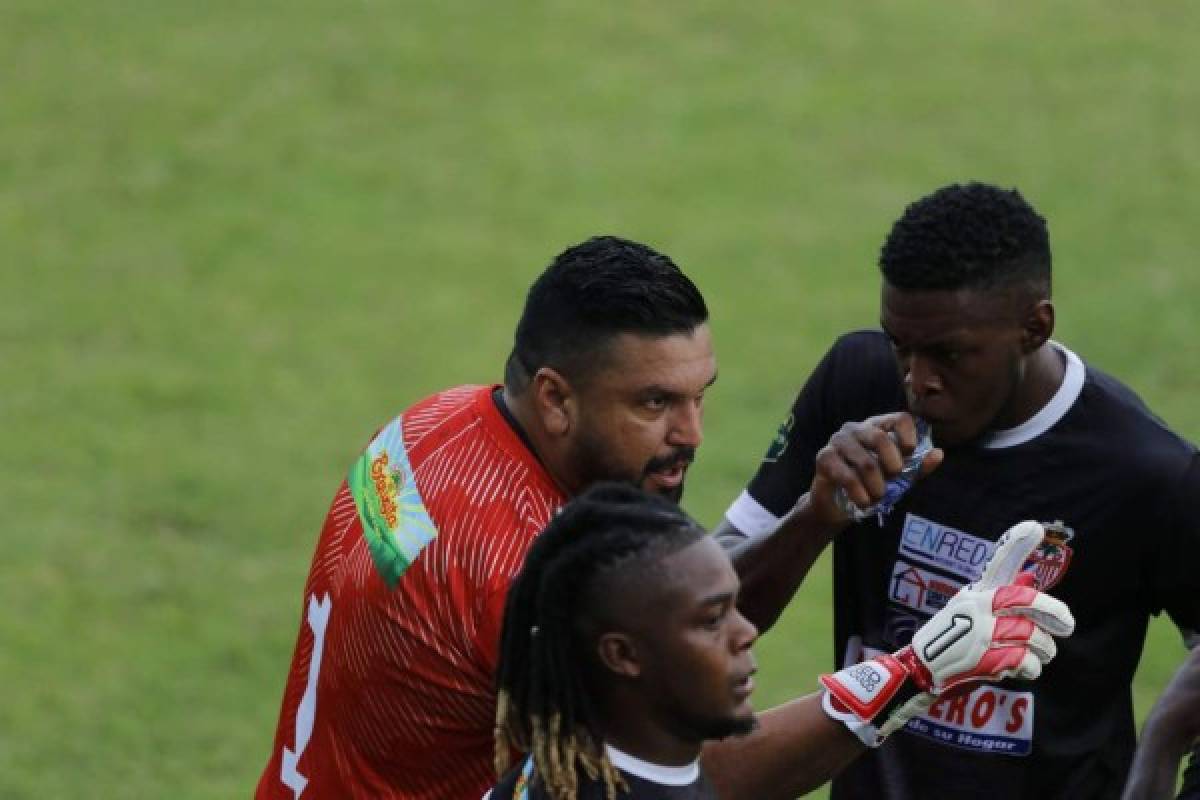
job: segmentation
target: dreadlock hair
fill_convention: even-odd
[[[954,184],[942,188],[908,206],[882,245],[879,266],[884,277],[890,285],[903,290],[986,290],[1026,285],[1049,297],[1052,260],[1046,221],[1031,207],[1016,189],[1008,190],[973,181],[965,185]]]
[[[590,679],[598,659],[593,649],[596,626],[603,624],[609,579],[634,570],[651,568],[667,556],[701,539],[706,533],[673,503],[627,484],[599,483],[564,506],[535,540],[506,599],[497,676],[498,704],[495,728],[495,766],[498,776],[508,771],[512,750],[532,753],[537,776],[553,800],[577,800],[579,768],[591,779],[603,778],[608,800],[615,800],[618,790],[628,790],[621,776],[606,757]]]
[[[613,236],[598,236],[571,247],[559,254],[529,289],[505,370],[505,385],[512,391],[522,391],[540,367],[549,366],[575,380],[583,380],[604,362],[603,353],[613,337],[622,333],[659,336],[690,332],[708,319],[708,311],[700,291],[669,257],[641,243]]]

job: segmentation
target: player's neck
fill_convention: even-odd
[[[667,767],[682,767],[694,763],[699,757],[702,747],[702,742],[685,741],[655,724],[653,720],[640,715],[629,718],[609,718],[604,721],[604,738],[607,743],[621,751],[644,761]]]
[[[555,449],[537,417],[523,396],[513,394],[506,386],[494,397],[505,419],[514,430],[522,441],[542,465],[553,481],[568,495],[573,494],[571,482],[565,472]]]
[[[1009,409],[997,422],[995,427],[1004,429],[1014,427],[1028,421],[1048,404],[1062,385],[1066,372],[1066,357],[1052,342],[1047,342],[1029,357],[1023,377]]]

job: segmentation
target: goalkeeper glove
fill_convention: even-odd
[[[910,645],[891,655],[881,655],[819,679],[828,691],[823,701],[826,713],[844,723],[869,746],[875,746],[914,716],[926,711],[939,696],[965,684],[1009,678],[1035,679],[1057,651],[1052,636],[1065,637],[1074,630],[1074,620],[1066,604],[1033,588],[1033,576],[1020,570],[1029,556],[1041,542],[1045,532],[1037,522],[1025,521],[1010,528],[999,541],[979,580],[962,588],[945,606],[914,634]]]

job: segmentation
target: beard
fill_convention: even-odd
[[[650,475],[681,462],[691,463],[695,457],[695,448],[689,447],[676,448],[666,456],[652,458],[639,470],[628,467],[618,462],[612,451],[600,437],[581,431],[573,450],[571,457],[581,478],[581,485],[585,487],[601,481],[614,481],[627,483],[660,495],[677,504],[682,500],[684,483],[668,488],[645,488]]]
[[[758,726],[759,722],[756,714],[751,714],[745,717],[732,716],[724,718],[691,716],[678,720],[678,734],[687,741],[698,741],[715,740],[746,735],[754,731]]]

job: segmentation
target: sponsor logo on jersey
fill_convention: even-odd
[[[1037,548],[1026,563],[1024,570],[1033,572],[1038,590],[1045,591],[1059,583],[1066,572],[1071,561],[1073,550],[1068,544],[1074,537],[1074,530],[1060,521],[1041,523],[1045,532],[1044,540]]]
[[[794,414],[789,414],[788,418],[781,424],[776,434],[763,459],[764,463],[774,463],[783,455],[787,448],[790,440],[790,435],[794,425]]]
[[[906,515],[901,534],[900,552],[924,563],[942,568],[961,578],[964,584],[976,580],[995,549],[995,542],[949,527],[910,513]],[[1071,562],[1073,550],[1069,544],[1074,538],[1074,530],[1060,520],[1053,522],[1042,522],[1046,537],[1023,566],[1023,570],[1034,573],[1037,589],[1045,591],[1061,581]],[[926,610],[910,603],[904,604],[917,610]],[[897,561],[895,570],[899,570],[903,561]],[[903,602],[892,593],[893,600]],[[896,575],[893,571],[893,593]]]
[[[1031,692],[1016,691],[985,685],[964,693],[954,693],[938,699],[926,713],[918,716],[908,722],[905,730],[943,744],[977,752],[1019,756],[1031,753],[1034,700]]]
[[[363,532],[377,570],[389,587],[393,588],[401,575],[437,533],[420,496],[403,442],[402,420],[397,418],[380,432],[351,468],[347,481],[357,509]]]
[[[901,535],[900,552],[904,554],[934,566],[940,567],[969,582],[978,578],[995,548],[995,542],[937,523],[909,512],[906,516]]]
[[[1034,701],[1032,692],[1011,690],[985,684],[968,691],[954,691],[938,699],[928,711],[909,720],[904,731],[942,744],[976,752],[1020,756],[1028,755],[1032,748]],[[870,647],[863,647],[862,657],[876,658],[883,652]]]
[[[370,463],[370,476],[375,490],[381,513],[389,528],[394,528],[398,521],[398,507],[395,499],[397,491],[397,485],[404,485],[402,468],[391,468],[389,461],[389,454],[383,450]]]
[[[910,564],[903,560],[898,560],[894,565],[889,586],[889,596],[891,600],[910,609],[931,615],[942,609],[960,588],[960,584]]]

